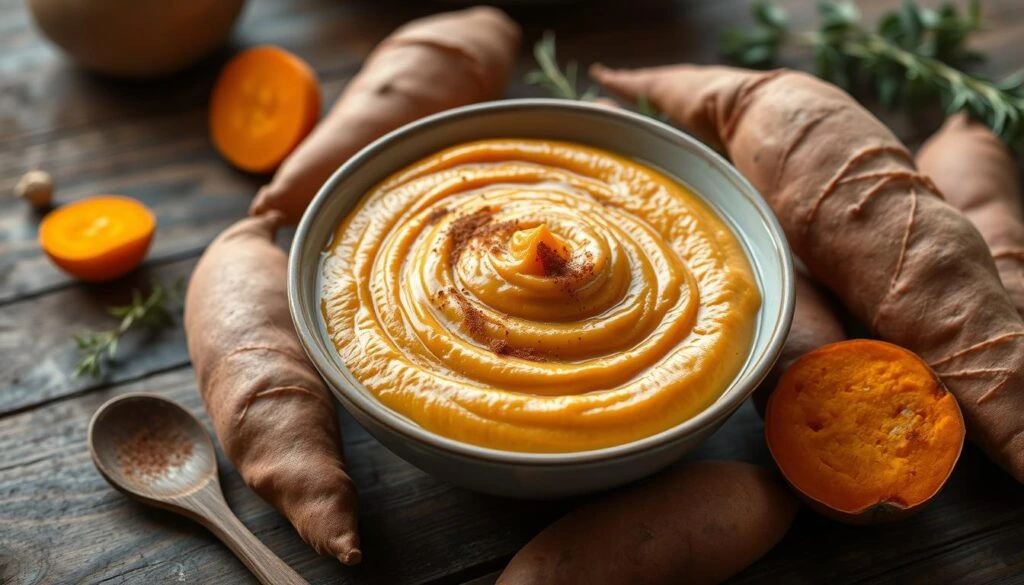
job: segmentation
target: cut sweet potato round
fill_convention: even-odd
[[[849,523],[874,523],[901,518],[919,509],[940,491],[958,460],[966,434],[963,419],[957,402],[926,363],[910,351],[888,343],[871,340],[851,340],[827,345],[800,358],[785,372],[769,401],[765,418],[765,434],[770,451],[786,479],[817,511]]]
[[[41,247],[57,266],[78,279],[96,282],[114,279],[128,272],[142,262],[148,250],[156,225],[155,217],[142,203],[132,198],[113,195],[92,197],[64,205],[48,214],[40,224],[39,239]]]
[[[246,50],[232,59],[223,69],[213,91],[209,115],[211,138],[218,151],[235,166],[248,172],[268,172],[274,170],[313,128],[319,116],[320,104],[319,85],[314,71],[298,57],[277,47],[263,46]]]

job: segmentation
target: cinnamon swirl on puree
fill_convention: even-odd
[[[750,264],[738,239],[712,209],[683,185],[660,172],[606,151],[565,142],[492,138],[447,149],[394,174],[372,189],[338,227],[321,266],[322,309],[330,339],[352,374],[384,405],[436,434],[474,445],[518,452],[575,452],[622,444],[663,431],[696,415],[723,393],[744,364],[752,342],[760,297]]]

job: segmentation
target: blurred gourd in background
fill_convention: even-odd
[[[244,4],[242,0],[25,0],[39,30],[81,66],[98,73],[125,78],[153,78],[173,73],[195,63],[220,46],[228,36]]]

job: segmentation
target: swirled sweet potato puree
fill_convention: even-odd
[[[470,143],[445,150],[393,175],[374,188],[338,228],[322,266],[322,308],[329,334],[347,367],[384,405],[438,434],[475,445],[525,452],[569,452],[621,444],[662,431],[699,413],[724,391],[744,363],[751,343],[760,299],[749,263],[737,239],[715,213],[679,183],[658,172],[605,151],[562,142],[502,139]]]

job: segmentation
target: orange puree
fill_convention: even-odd
[[[387,407],[438,434],[475,445],[522,452],[569,452],[617,445],[658,433],[694,416],[719,397],[742,367],[752,340],[760,299],[747,257],[737,239],[719,217],[687,188],[661,173],[608,152],[568,143],[511,139],[474,142],[448,149],[393,175],[371,190],[338,228],[322,265],[322,308],[329,335],[350,372]]]

